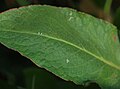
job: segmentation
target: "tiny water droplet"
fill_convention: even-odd
[[[67,20],[69,21],[74,17],[71,17]]]
[[[41,35],[43,34],[41,33],[40,33]]]
[[[69,59],[66,59],[66,63],[69,63]]]

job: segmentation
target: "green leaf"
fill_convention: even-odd
[[[5,12],[0,14],[0,42],[6,46],[10,48],[19,52],[28,58],[38,66],[44,68],[65,80],[69,81],[69,80],[74,82],[77,84],[81,84],[86,81],[95,82],[99,84],[102,88],[103,89],[119,89],[120,87],[120,55],[119,57],[120,49],[120,45],[118,40],[117,31],[116,27],[115,27],[111,24],[102,20],[97,19],[91,16],[84,13],[78,12],[74,10],[67,8],[63,8],[48,6],[41,6],[37,5],[39,6],[30,6],[12,10]]]

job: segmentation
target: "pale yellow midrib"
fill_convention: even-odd
[[[100,57],[94,54],[89,51],[78,46],[72,43],[62,39],[57,38],[43,34],[41,36],[39,33],[39,37],[40,36],[48,38],[62,42],[72,46],[87,53],[92,56],[96,58],[97,59],[98,59],[106,64],[107,64],[112,67],[116,69],[120,70],[120,67],[111,62],[110,62],[106,60],[102,57]],[[10,32],[19,33],[26,34],[37,35],[38,37],[38,34],[36,33],[24,32],[12,31],[6,30],[6,32]]]

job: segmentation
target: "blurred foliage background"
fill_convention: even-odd
[[[17,52],[7,48],[1,44],[0,45],[0,89],[100,89],[99,85],[95,83],[84,83],[82,84],[86,86],[78,85],[76,85],[72,82],[63,80],[49,72],[44,69],[40,68],[39,68],[35,65],[29,60]],[[61,7],[67,7],[76,9],[76,10],[85,12],[94,16],[105,20],[117,26],[118,30],[118,36],[120,37],[119,35],[120,31],[120,0],[0,0],[0,10],[1,14],[2,12],[12,8],[17,8],[23,6],[38,4],[44,5],[43,4]]]

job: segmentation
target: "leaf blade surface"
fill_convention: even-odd
[[[0,15],[0,42],[7,46],[8,47],[13,49],[16,50],[30,59],[37,65],[46,69],[52,72],[62,78],[66,80],[70,80],[78,84],[80,84],[84,81],[88,81],[89,80],[94,82],[94,81],[101,85],[103,88],[114,89],[119,89],[120,75],[120,70],[119,43],[117,35],[117,31],[115,27],[112,25],[108,23],[101,20],[95,18],[89,15],[66,8],[59,8],[48,6],[30,6],[28,7],[21,8],[14,10],[8,11],[1,14]]]

